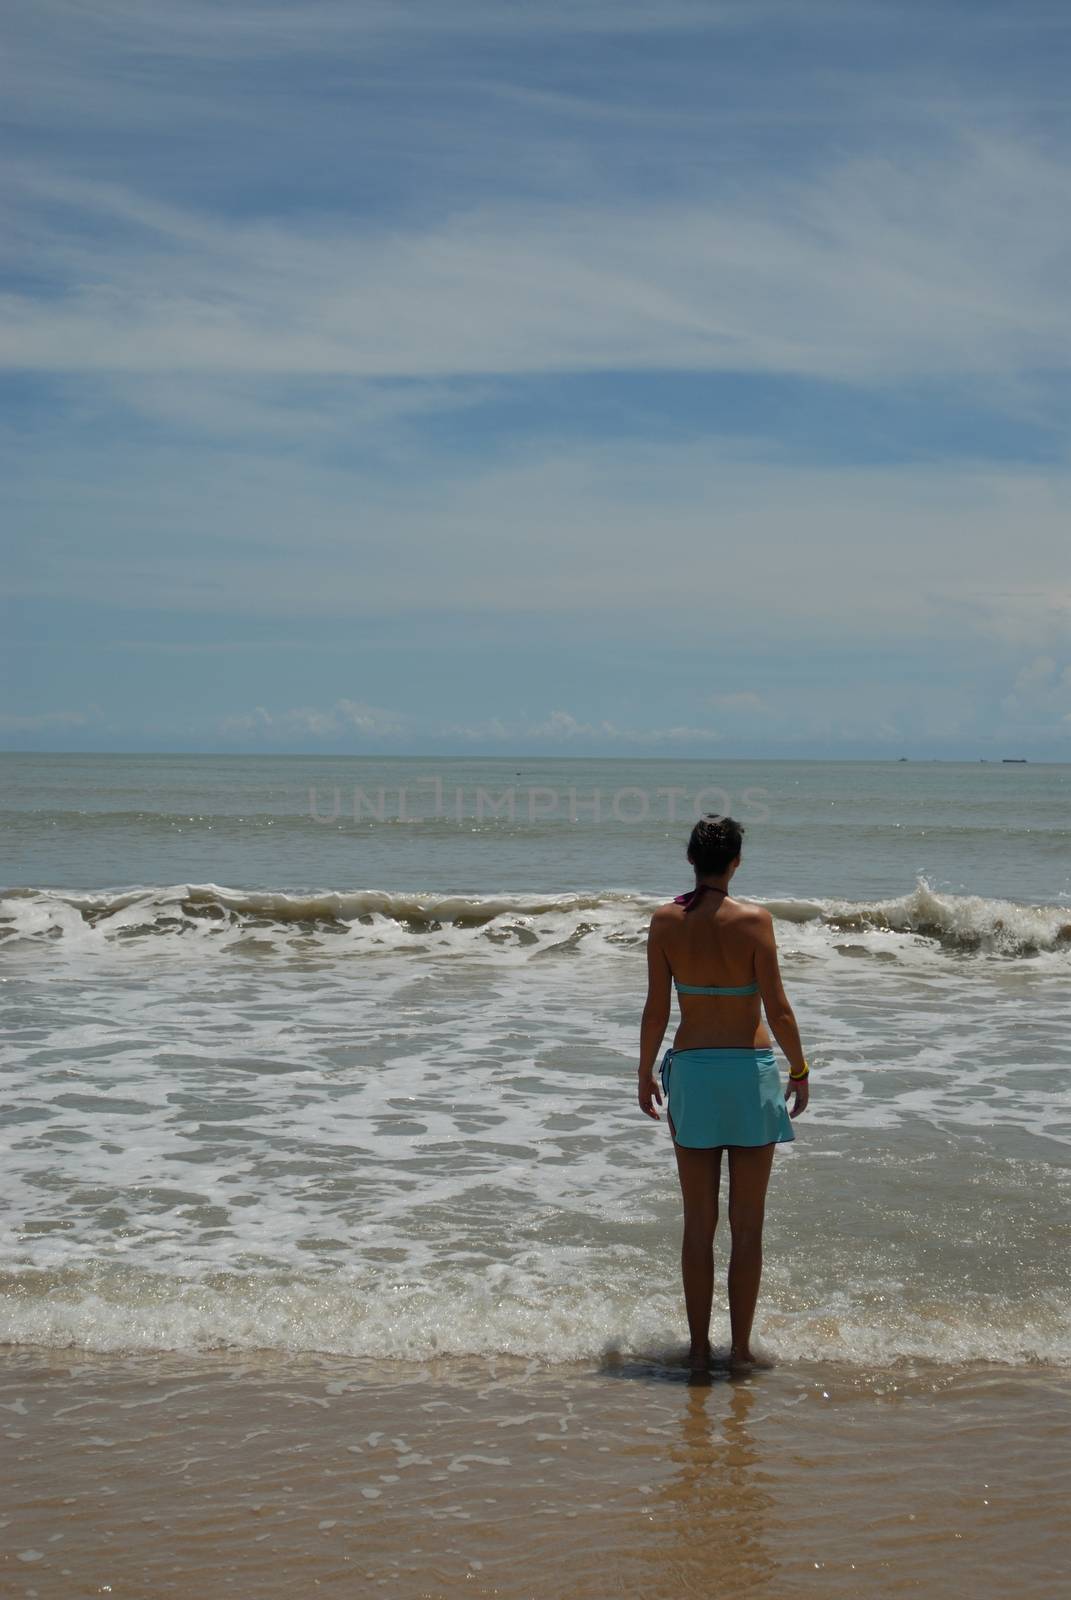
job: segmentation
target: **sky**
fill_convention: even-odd
[[[791,0],[308,0],[36,0],[6,13],[0,87],[0,461],[4,482],[0,750],[584,755],[1071,760],[1071,102],[1071,13],[1063,2]]]

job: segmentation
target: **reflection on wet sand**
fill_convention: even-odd
[[[681,1411],[679,1436],[668,1452],[674,1470],[652,1493],[651,1506],[658,1537],[647,1553],[657,1567],[646,1587],[647,1594],[761,1595],[780,1569],[776,1547],[781,1525],[760,1448],[749,1425],[759,1392],[747,1382],[729,1378],[719,1381],[696,1377],[690,1381]]]

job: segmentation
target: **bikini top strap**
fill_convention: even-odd
[[[728,891],[717,886],[701,883],[696,888],[674,897],[674,903],[681,905],[688,909],[692,908],[693,903],[697,901],[701,894],[706,891],[721,893],[727,895]]]

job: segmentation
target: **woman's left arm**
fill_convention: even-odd
[[[638,1097],[641,1110],[655,1120],[661,1120],[651,1101],[662,1104],[662,1097],[655,1074],[655,1062],[670,1018],[671,1002],[671,970],[661,940],[660,914],[656,912],[651,921],[647,940],[648,990],[641,1022],[638,1079]]]

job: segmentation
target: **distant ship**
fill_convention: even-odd
[[[1027,758],[1002,758],[1002,764],[1028,764]]]

